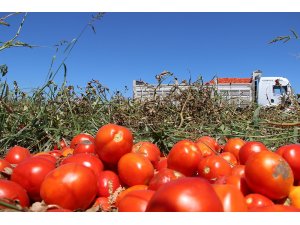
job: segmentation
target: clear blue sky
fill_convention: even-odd
[[[252,71],[258,69],[262,70],[264,76],[283,76],[289,79],[296,92],[300,94],[300,39],[282,43],[268,44],[269,41],[278,36],[291,34],[290,29],[300,32],[300,13],[200,13],[106,13],[102,20],[95,23],[96,34],[90,29],[86,30],[82,37],[78,41],[67,61],[67,80],[69,84],[83,86],[92,79],[96,79],[113,91],[118,90],[124,93],[124,87],[128,85],[129,91],[124,95],[132,97],[132,80],[141,79],[149,83],[155,82],[154,76],[165,70],[171,71],[178,77],[179,81],[191,77],[193,81],[201,74],[206,82],[216,75],[220,77],[249,77]],[[53,70],[62,62],[64,45],[57,54],[52,46],[62,40],[70,41],[77,36],[90,19],[93,13],[68,13],[29,13],[21,33],[19,40],[34,45],[46,46],[31,49],[23,48],[11,48],[0,52],[0,64],[7,64],[9,71],[6,77],[8,83],[17,80],[21,88],[34,88],[44,84],[53,55],[57,55]],[[12,25],[10,27],[0,26],[0,41],[6,41],[14,35],[23,16],[17,15],[6,20]],[[56,77],[56,82],[61,83],[63,75],[63,70]],[[0,18],[8,13],[1,12]]]

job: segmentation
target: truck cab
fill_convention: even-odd
[[[261,75],[261,71],[256,71],[252,73],[253,92],[254,96],[253,97],[254,101],[259,105],[264,106],[275,106],[281,104],[281,103],[283,99],[287,99],[292,93],[292,91],[290,83],[288,79],[283,77],[262,77]]]

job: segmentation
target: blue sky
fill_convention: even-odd
[[[296,92],[300,94],[300,40],[292,40],[286,43],[267,44],[269,41],[280,35],[291,35],[290,29],[300,32],[300,13],[212,13],[208,12],[188,13],[105,13],[102,20],[95,23],[96,34],[88,28],[78,41],[66,62],[68,84],[82,87],[92,79],[98,80],[113,91],[119,90],[127,96],[132,96],[132,80],[141,79],[149,83],[155,82],[154,76],[165,70],[173,72],[179,80],[188,79],[196,80],[199,75],[203,76],[204,81],[209,81],[213,76],[224,77],[249,77],[253,70],[261,69],[264,76],[283,76],[289,79]],[[54,72],[64,57],[63,51],[66,46],[61,47],[57,53],[54,45],[62,40],[70,41],[77,36],[90,19],[93,13],[33,13],[28,14],[20,36],[19,40],[33,45],[44,46],[31,49],[25,48],[11,48],[0,52],[0,64],[7,64],[9,71],[5,78],[11,83],[16,80],[21,88],[33,88],[42,86],[45,81],[53,55],[57,55],[53,68]],[[12,37],[16,31],[23,15],[18,15],[9,18],[10,27],[0,26],[0,41],[5,41]],[[58,83],[62,82],[63,74],[62,69],[56,76],[55,81]],[[0,18],[8,13],[1,12]],[[126,85],[130,91],[124,92]]]

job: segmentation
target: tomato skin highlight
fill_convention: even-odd
[[[218,197],[211,184],[206,180],[202,178],[198,177],[183,177],[176,180],[173,180],[167,183],[162,186],[155,192],[153,196],[149,202],[147,207],[146,212],[223,212],[223,207],[222,203]]]
[[[133,136],[131,131],[125,127],[113,124],[106,124],[99,129],[96,135],[95,139],[96,151],[102,161],[108,164],[116,165],[121,157],[125,154],[131,152],[133,144]]]
[[[45,178],[41,186],[40,194],[42,198],[46,204],[56,204],[63,208],[71,210],[86,210],[92,203],[94,201],[97,194],[97,181],[96,176],[92,170],[80,164],[74,163],[68,163],[58,167],[50,172]]]
[[[270,151],[263,151],[251,156],[247,161],[245,167],[245,178],[248,186],[253,192],[258,193],[264,195],[272,200],[278,200],[287,197],[289,193],[294,181],[293,172],[287,162],[279,155]]]
[[[251,141],[247,142],[240,148],[239,153],[239,158],[240,164],[242,164],[244,165],[249,157],[254,154],[258,154],[256,153],[263,151],[268,151],[267,147],[263,144],[264,143],[254,141]]]
[[[252,193],[245,196],[246,203],[248,207],[248,209],[253,209],[253,208],[269,206],[276,204],[271,200],[265,196],[260,194],[254,193]]]

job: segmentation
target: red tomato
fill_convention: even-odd
[[[163,170],[161,169],[167,168],[167,157],[160,157],[160,159],[156,165],[154,165],[154,168],[158,171]]]
[[[16,201],[23,207],[29,207],[30,205],[29,198],[26,191],[22,186],[15,182],[9,180],[1,179],[0,180],[0,199],[3,201],[5,201],[5,199],[10,200],[13,202]],[[3,207],[1,206],[0,206],[1,209]]]
[[[71,210],[86,210],[92,203],[94,201],[97,194],[97,180],[95,175],[92,170],[82,165],[75,163],[69,163],[60,166],[49,173],[44,180],[41,186],[40,194],[42,198],[46,204],[56,204],[63,208]]]
[[[174,180],[184,176],[183,174],[177,171],[171,169],[165,168],[156,173],[150,181],[149,185],[149,189],[152,190],[156,190],[160,187],[166,183],[171,182],[169,181]]]
[[[215,155],[216,154],[216,150],[215,149],[213,145],[212,147],[212,144],[208,142],[208,143],[203,142],[203,141],[199,139],[195,142],[198,148],[201,153],[202,157],[206,157],[211,155]]]
[[[130,130],[125,127],[112,124],[108,124],[101,127],[98,131],[95,138],[96,150],[97,154],[99,155],[100,159],[106,163],[116,165],[121,157],[125,154],[131,152],[133,144],[133,136]]]
[[[31,156],[30,151],[26,148],[25,148],[15,145],[14,147],[10,148],[6,154],[4,159],[11,164],[17,164],[24,160],[25,159],[30,157]]]
[[[76,146],[80,143],[85,141],[89,141],[93,143],[95,142],[95,138],[91,135],[87,133],[81,133],[73,137],[73,139],[72,139],[70,144],[70,148],[75,149]]]
[[[244,176],[245,169],[245,165],[237,165],[233,167],[231,171],[232,176],[233,175]]]
[[[249,187],[253,192],[261,194],[273,200],[280,199],[287,197],[290,190],[292,186],[294,181],[293,174],[292,170],[286,161],[279,155],[270,151],[261,151],[248,159],[245,166],[245,178]]]
[[[297,208],[293,206],[283,205],[279,204],[275,204],[273,205],[260,207],[252,208],[247,211],[252,212],[300,212],[300,209]]]
[[[21,162],[15,167],[11,176],[11,180],[21,185],[27,192],[30,198],[31,199],[35,201],[41,201],[40,192],[40,187],[46,176],[49,172],[55,169],[55,162],[49,160],[44,158],[38,157],[32,157],[27,159],[26,159]]]
[[[106,211],[110,211],[111,207],[109,200],[109,198],[107,197],[98,197],[95,201],[93,205],[95,208],[95,206],[99,206],[101,211],[108,212]]]
[[[240,190],[234,186],[229,184],[214,184],[213,187],[223,205],[224,212],[244,212],[248,211],[248,210],[244,196]]]
[[[254,193],[252,193],[245,196],[247,207],[248,205],[248,209],[252,209],[257,207],[261,207],[274,205],[274,202],[265,196],[260,194]]]
[[[193,142],[189,140],[181,140],[174,145],[170,151],[167,157],[167,165],[169,169],[172,169],[177,171],[180,172],[186,176],[192,176],[196,174],[198,165],[202,156],[196,144]]]
[[[98,194],[99,196],[108,197],[115,192],[116,189],[121,186],[120,183],[120,181],[118,175],[114,172],[109,170],[105,170],[105,171],[100,172],[98,180]]]
[[[300,144],[291,144],[285,146],[285,150],[283,151],[282,156],[287,162],[290,166],[293,172],[295,181],[296,181],[300,180]]]
[[[240,138],[232,138],[228,139],[228,140],[224,146],[224,147],[223,151],[225,152],[229,152],[233,153],[238,160],[239,160],[239,152],[241,148],[246,142]]]
[[[261,142],[249,141],[250,142],[246,142],[241,148],[239,152],[239,158],[240,164],[245,164],[248,158],[253,154],[255,154],[262,151],[268,151],[267,147],[262,143]]]
[[[10,163],[3,159],[0,159],[0,172],[4,172],[5,170],[5,168],[9,168],[12,169],[13,168]]]
[[[87,153],[96,154],[95,147],[95,143],[94,143],[89,140],[83,140],[83,141],[79,143],[75,146],[73,154],[83,153]]]
[[[150,190],[135,190],[130,192],[119,202],[118,209],[119,212],[145,212],[145,211],[150,200],[155,192],[156,191]]]
[[[198,165],[198,176],[205,178],[210,181],[212,182],[218,178],[219,177],[223,176],[227,176],[231,174],[231,168],[227,161],[221,157],[217,155],[212,155],[201,159],[199,164]]]
[[[128,194],[133,191],[138,190],[147,190],[148,188],[148,186],[146,185],[135,185],[133,186],[132,186],[126,189],[121,192],[120,193],[117,197],[115,203],[116,206],[118,207],[121,200]]]
[[[61,165],[69,163],[77,163],[89,168],[94,172],[98,181],[101,172],[102,172],[104,168],[103,164],[99,158],[92,154],[84,153],[79,153],[81,154],[72,155],[68,157],[65,158],[61,163]]]
[[[127,153],[121,157],[118,163],[118,171],[119,177],[122,182],[128,186],[138,185],[139,184],[146,184],[147,186],[154,174],[154,168],[150,160],[141,154],[137,153]]]
[[[148,204],[146,211],[149,212],[219,212],[223,211],[222,203],[218,197],[211,184],[206,180],[202,178],[196,177],[185,177],[175,180],[171,181],[162,186],[156,191],[151,199]]]
[[[213,147],[213,152],[216,153],[214,152],[219,152],[221,151],[221,147],[216,140],[216,139],[213,138],[209,136],[203,136],[199,138],[195,141],[198,143],[201,142],[205,144],[210,147]]]
[[[230,166],[233,167],[237,165],[238,163],[238,161],[234,154],[230,152],[223,152],[218,156],[220,156],[227,161]]]
[[[161,153],[159,148],[154,144],[150,142],[145,141],[141,141],[133,145],[132,150],[132,152],[137,153],[143,154],[143,155],[149,159],[154,166],[157,164],[160,159],[160,157]]]

